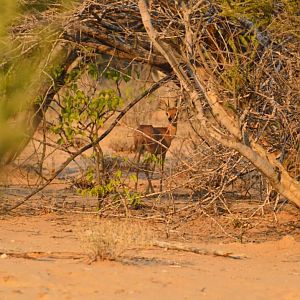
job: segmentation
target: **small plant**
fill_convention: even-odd
[[[81,234],[81,240],[83,241],[84,247],[88,254],[91,261],[100,260],[117,260],[121,258],[127,250],[141,248],[141,247],[150,246],[153,242],[154,236],[152,231],[138,223],[134,223],[127,221],[119,221],[115,220],[113,221],[101,220],[101,223],[88,229]]]
[[[76,83],[73,83],[70,90],[62,97],[59,104],[61,108],[61,113],[59,118],[59,122],[52,126],[52,131],[60,136],[58,144],[64,145],[73,144],[74,138],[79,137],[85,138],[86,137],[91,141],[95,140],[98,136],[99,129],[102,128],[107,118],[107,115],[116,111],[123,104],[123,100],[118,96],[116,94],[114,90],[110,89],[102,90],[97,92],[92,96],[87,95],[87,93],[79,88]]]
[[[57,101],[58,115],[57,121],[53,122],[51,129],[53,133],[57,135],[57,143],[70,151],[77,147],[79,141],[86,141],[94,144],[90,158],[93,166],[86,171],[85,177],[81,178],[79,184],[77,184],[78,192],[85,196],[96,196],[98,199],[98,207],[100,211],[103,204],[103,200],[109,198],[115,203],[122,203],[131,205],[135,208],[140,205],[137,195],[131,195],[127,186],[122,178],[122,173],[119,169],[115,172],[105,165],[104,154],[100,144],[96,142],[99,138],[100,132],[108,119],[122,107],[123,101],[120,91],[108,88],[99,90],[97,83],[101,78],[107,80],[113,81],[118,86],[123,80],[126,84],[130,79],[130,71],[125,74],[111,68],[104,67],[100,64],[92,63],[81,69],[74,69],[68,76],[69,88]],[[82,74],[87,71],[93,83],[89,89],[85,87],[81,79]],[[58,68],[55,72],[59,74],[60,70]],[[130,146],[124,145],[124,149]]]
[[[97,180],[95,179],[95,175],[93,169],[89,169],[85,178],[86,186],[78,186],[77,192],[83,196],[96,196],[100,202],[107,198],[111,198],[113,202],[118,203],[122,203],[134,209],[140,208],[142,204],[140,194],[136,192],[132,192],[127,183],[126,185],[122,176],[122,171],[118,170],[113,174],[111,174],[103,184],[97,184]],[[133,175],[129,176],[129,181],[136,182],[136,177],[134,173]],[[102,207],[99,205],[99,209]]]

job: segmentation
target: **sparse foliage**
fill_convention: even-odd
[[[114,221],[104,220],[97,225],[94,225],[84,231],[79,233],[83,243],[83,246],[89,255],[91,260],[120,260],[128,250],[136,249],[152,245],[154,238],[154,233],[149,229],[137,223],[134,223],[127,221],[118,222]]]
[[[56,144],[71,155],[49,181],[53,180],[69,163],[89,149],[93,149],[92,157],[95,163],[95,172],[88,179],[92,185],[90,193],[104,199],[108,193],[114,199],[118,196],[127,215],[128,202],[138,208],[140,204],[140,196],[131,192],[132,178],[126,183],[127,173],[120,169],[106,171],[103,151],[99,145],[102,127],[118,114],[123,103],[122,90],[131,79],[150,81],[140,74],[134,76],[132,71],[137,64],[149,64],[154,71],[171,77],[173,89],[178,89],[183,96],[179,102],[180,110],[186,114],[180,121],[190,123],[194,135],[184,146],[186,152],[175,155],[176,168],[169,178],[169,191],[176,189],[180,177],[182,187],[188,189],[192,199],[203,205],[220,202],[225,210],[229,211],[226,194],[233,191],[232,184],[240,184],[253,178],[259,178],[260,186],[250,184],[242,191],[248,196],[255,189],[262,201],[269,183],[277,193],[300,207],[300,167],[299,54],[299,8],[296,1],[255,1],[162,1],[146,1],[140,0],[116,1],[81,1],[66,14],[52,7],[38,6],[39,17],[14,27],[13,34],[26,44],[21,36],[36,33],[35,25],[45,22],[49,24],[55,20],[55,43],[69,50],[54,68],[52,62],[47,69],[53,82],[42,81],[43,88],[39,89],[39,98],[32,96],[35,123],[32,133],[40,124],[50,106],[58,118],[49,124],[55,134],[60,136]],[[77,81],[85,76],[94,83],[84,89]],[[103,88],[100,84],[110,82],[112,86]],[[85,141],[79,148],[77,140]],[[60,62],[69,61],[66,65]]]

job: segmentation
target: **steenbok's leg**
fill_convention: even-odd
[[[155,167],[155,163],[154,165],[154,168],[151,168],[151,163],[147,163],[146,165],[145,163],[145,174],[148,181],[148,185],[146,190],[146,194],[153,192],[151,193],[154,193],[155,192],[152,184],[152,181],[151,181]],[[151,175],[152,173],[152,177]]]
[[[142,149],[139,149],[137,153],[136,151],[136,157],[134,158],[136,171],[136,176],[135,189],[137,192],[138,184],[138,179],[140,167],[139,161],[140,163],[140,158],[142,153]]]

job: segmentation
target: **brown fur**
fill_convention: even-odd
[[[154,127],[151,125],[140,125],[137,129],[134,134],[134,144],[137,158],[136,161],[137,165],[139,163],[141,155],[146,152],[155,155],[159,158],[161,165],[161,170],[163,173],[164,167],[164,163],[166,154],[176,134],[177,128],[177,115],[178,113],[176,108],[167,109],[166,113],[170,124],[166,127]],[[154,192],[149,174],[149,171],[153,172],[155,167],[155,164],[152,171],[147,168],[150,166],[145,166],[145,172],[148,180],[148,184],[147,193],[150,187]],[[160,183],[160,190],[162,190],[162,177]],[[138,170],[137,172],[137,178],[138,176]]]

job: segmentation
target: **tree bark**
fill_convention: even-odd
[[[21,122],[25,127],[25,131],[22,138],[19,143],[17,147],[9,148],[7,149],[6,153],[2,153],[0,160],[0,167],[8,164],[15,160],[19,156],[30,141],[39,125],[43,119],[46,112],[51,103],[55,96],[64,85],[66,77],[70,71],[70,68],[75,68],[74,63],[78,57],[77,52],[74,48],[73,50],[69,51],[66,56],[62,63],[63,69],[59,76],[52,80],[55,80],[49,84],[49,82],[43,83],[38,94],[43,95],[41,103],[33,103],[31,107],[29,108],[25,117]],[[54,56],[62,55],[63,48],[60,44],[55,51]],[[31,100],[34,102],[34,99]]]
[[[188,71],[192,74],[187,74],[180,66],[180,55],[166,43],[160,39],[158,34],[152,25],[150,16],[147,5],[145,0],[139,0],[139,7],[143,23],[148,35],[154,46],[165,58],[171,66],[179,81],[188,94],[190,98],[196,106],[198,113],[198,118],[202,132],[207,136],[211,137],[226,147],[233,149],[237,151],[246,158],[262,173],[267,177],[275,190],[295,204],[300,208],[300,183],[290,176],[279,161],[277,161],[274,155],[269,153],[262,147],[251,139],[249,146],[242,142],[242,134],[237,122],[230,117],[223,107],[220,100],[213,81],[209,74],[192,68]],[[199,99],[200,96],[196,89],[201,90],[210,106],[212,112],[215,119],[220,126],[218,130],[213,126],[203,112],[203,107]],[[230,133],[229,137],[222,133],[224,127]]]

